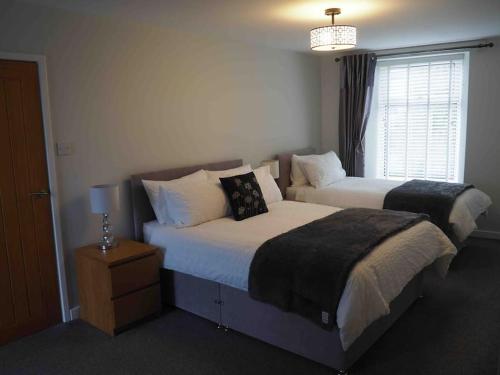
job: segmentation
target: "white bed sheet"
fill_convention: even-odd
[[[310,185],[287,188],[286,195],[288,199],[303,202],[315,203],[344,208],[353,207],[361,207],[382,209],[385,196],[390,190],[404,183],[404,181],[396,181],[380,179],[353,177],[347,177],[322,189],[317,189]],[[450,214],[449,222],[453,225],[453,229],[459,241],[464,241],[477,227],[476,220],[478,216],[485,212],[492,203],[490,197],[483,192],[475,188],[466,191],[458,197]]]
[[[173,270],[222,283],[243,290],[248,290],[249,268],[255,252],[265,241],[289,230],[340,210],[333,207],[289,201],[283,201],[270,204],[268,213],[237,222],[230,218],[222,218],[193,227],[179,229],[154,222],[144,224],[144,234],[146,242],[156,245],[164,251],[164,267]],[[425,267],[433,263],[440,274],[444,277],[448,269],[449,264],[456,253],[456,249],[446,236],[435,226],[429,222],[423,222],[385,241],[354,267],[348,280],[337,311],[337,322],[343,347],[347,349],[369,324],[380,317],[390,312],[389,303],[398,296],[406,284]]]

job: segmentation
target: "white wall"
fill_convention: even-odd
[[[473,51],[470,55],[467,129],[464,180],[474,184],[492,197],[493,204],[488,217],[480,220],[480,229],[500,232],[500,123],[499,109],[500,101],[500,38],[492,39],[495,44],[495,48]]]
[[[334,62],[334,58],[329,54],[321,59],[321,149],[324,151],[333,150],[339,153],[339,143],[338,130],[339,120],[338,116],[339,100],[340,87],[339,85],[340,73],[339,64]]]
[[[500,38],[493,38],[494,48],[474,50],[470,51],[469,86],[466,148],[464,178],[466,182],[473,183],[492,197],[493,203],[487,218],[480,218],[478,223],[481,230],[500,232],[500,149],[499,145],[500,135],[500,118],[499,114],[500,94]],[[330,55],[322,57],[321,62],[322,111],[321,128],[321,148],[325,150],[332,149],[338,152],[338,117],[339,95],[339,64],[333,61],[334,56]],[[413,49],[404,49],[409,53]],[[389,53],[397,50],[383,51]]]
[[[308,146],[319,146],[320,132],[320,67],[318,58],[304,54],[251,46],[213,39],[202,35],[190,35],[167,29],[84,16],[30,5],[4,3],[0,17],[0,51],[42,54],[47,56],[51,109],[55,141],[74,143],[74,155],[57,158],[64,248],[70,285],[70,306],[77,305],[73,257],[74,248],[96,241],[99,233],[99,218],[89,212],[88,187],[96,183],[121,182],[121,213],[113,218],[116,234],[126,237],[131,236],[131,208],[126,181],[130,174],[177,166],[236,158],[255,164],[281,151]]]

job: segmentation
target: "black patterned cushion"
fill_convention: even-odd
[[[220,181],[229,201],[232,210],[233,216],[236,221],[240,221],[253,216],[269,212],[261,190],[261,189],[253,172],[249,172],[251,173],[224,178],[220,178]]]

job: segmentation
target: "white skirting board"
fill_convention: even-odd
[[[492,239],[500,239],[500,232],[496,231],[482,230],[475,230],[471,235],[471,237],[479,238]]]
[[[76,306],[70,309],[70,320],[75,320],[79,318],[80,312],[80,306]]]

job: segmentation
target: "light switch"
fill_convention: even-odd
[[[68,156],[73,154],[73,143],[69,142],[58,142],[56,145],[57,152],[57,156]]]

